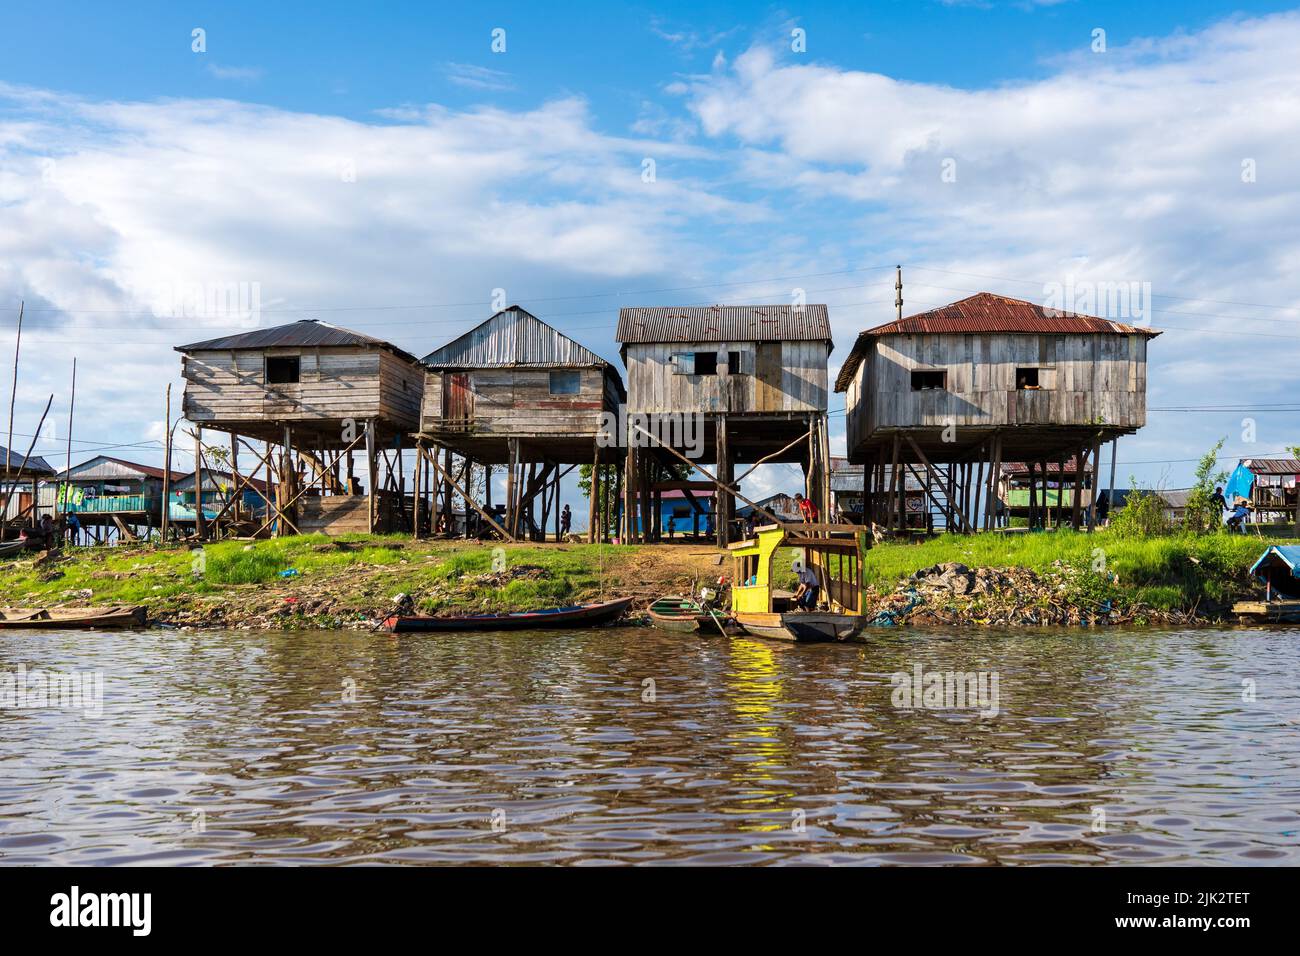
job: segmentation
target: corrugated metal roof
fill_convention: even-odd
[[[621,343],[708,342],[749,341],[831,341],[831,330],[826,305],[809,303],[801,308],[786,305],[717,305],[705,307],[634,307],[620,309],[615,339]]]
[[[175,350],[184,353],[208,350],[257,350],[269,348],[363,347],[384,349],[412,362],[417,361],[414,356],[383,340],[314,319],[306,319],[283,325],[219,337],[187,345],[177,346]]]
[[[617,379],[617,372],[611,364],[519,306],[511,306],[492,316],[476,327],[426,356],[422,361],[425,365],[436,368],[473,368],[511,366],[556,367],[599,367],[611,369]]]
[[[845,391],[872,340],[883,335],[900,334],[1098,334],[1140,335],[1152,338],[1161,334],[1159,330],[1129,325],[1097,317],[1058,311],[1028,301],[982,292],[948,305],[877,326],[860,333],[836,380],[836,392]]]
[[[162,479],[165,472],[162,468],[132,462],[122,459],[102,455],[73,466],[70,473],[70,481],[111,479],[126,477],[146,477]],[[173,471],[171,477],[176,480],[184,476],[183,472]],[[66,470],[60,470],[59,475],[63,476]]]
[[[1029,472],[1028,464],[1023,462],[1003,462],[1002,467],[1003,474],[1014,476],[1028,476]],[[1076,456],[1071,456],[1065,460],[1065,474],[1074,474],[1077,470]],[[1061,466],[1059,461],[1047,461],[1045,470],[1048,475],[1061,473]],[[1090,461],[1085,465],[1084,474],[1091,474],[1095,469],[1093,463]],[[1042,476],[1043,470],[1041,464],[1036,464],[1036,473]]]
[[[6,460],[8,461],[11,474],[15,474],[22,468],[24,475],[54,474],[54,468],[41,456],[33,455],[24,462],[24,455],[17,450],[7,451],[4,446],[0,446],[0,471],[3,470]]]
[[[1300,475],[1300,460],[1289,458],[1270,459],[1251,458],[1242,459],[1241,463],[1254,474],[1277,474],[1284,475],[1291,474]]]

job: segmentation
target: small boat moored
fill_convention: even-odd
[[[108,606],[100,608],[75,608],[71,607],[47,609],[0,608],[0,630],[27,629],[66,629],[133,628],[147,626],[147,613],[143,606]]]
[[[525,630],[567,627],[596,627],[612,623],[623,617],[633,601],[630,597],[605,602],[503,614],[483,614],[440,617],[432,616],[391,616],[383,621],[383,627],[390,632],[399,633],[411,632]]]
[[[868,620],[863,614],[862,561],[871,544],[866,527],[851,525],[816,524],[812,525],[773,525],[757,529],[755,538],[729,545],[736,577],[732,585],[733,618],[746,632],[756,637],[797,642],[842,642],[858,640]],[[788,592],[780,592],[774,585],[773,562],[781,547],[802,548],[804,565],[814,573],[819,582],[818,607],[805,609],[793,607]]]
[[[1265,586],[1264,600],[1236,602],[1233,607],[1233,612],[1241,623],[1300,623],[1300,545],[1270,546],[1250,569],[1250,573]]]

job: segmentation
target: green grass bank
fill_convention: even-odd
[[[438,613],[528,610],[606,597],[633,596],[645,604],[662,594],[686,592],[731,570],[708,545],[621,546],[583,545],[501,546],[459,542],[414,541],[404,536],[314,536],[209,544],[197,553],[182,547],[71,548],[50,559],[27,557],[0,561],[0,603],[12,607],[54,607],[62,605],[144,604],[154,620],[183,627],[370,627],[393,611]],[[1038,618],[994,616],[990,609],[1078,606],[1081,618],[1093,618],[1102,604],[1124,613],[1124,620],[1144,622],[1218,616],[1234,601],[1255,591],[1247,570],[1271,540],[1247,536],[1125,538],[1104,530],[1093,534],[1068,532],[940,537],[921,543],[887,543],[872,549],[864,571],[872,608],[897,606],[902,595],[922,589],[908,579],[921,568],[956,563],[975,569],[1013,569],[1013,577],[990,575],[980,594],[948,595],[929,590],[913,616],[950,623],[1018,623]],[[778,583],[792,586],[791,553],[778,555]]]

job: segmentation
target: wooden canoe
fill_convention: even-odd
[[[597,627],[616,621],[624,615],[632,603],[632,598],[624,598],[601,603],[578,605],[527,612],[436,617],[430,616],[392,616],[383,621],[383,628],[395,633],[412,632],[525,630],[570,627]]]
[[[141,606],[105,606],[107,607],[35,609],[7,608],[0,609],[0,630],[25,629],[86,629],[144,627],[147,622],[146,609]]]
[[[667,630],[686,633],[698,631],[706,625],[713,626],[708,614],[697,602],[688,597],[672,595],[655,600],[647,609],[647,615],[654,626]]]
[[[844,642],[856,639],[866,624],[864,616],[827,612],[794,612],[782,613],[744,612],[735,614],[736,621],[751,635],[764,638],[804,643],[817,642]]]
[[[6,557],[16,555],[23,551],[26,546],[26,541],[22,539],[17,539],[12,541],[0,542],[0,557]]]

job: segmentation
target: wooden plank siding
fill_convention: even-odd
[[[828,343],[823,341],[785,341],[776,343],[740,341],[720,343],[628,343],[624,347],[628,378],[628,405],[631,412],[650,413],[702,412],[707,413],[824,412],[827,408],[828,376],[827,371]],[[674,355],[692,355],[697,352],[717,352],[718,374],[700,375],[678,372],[674,363]],[[729,352],[739,352],[739,375],[727,373]]]
[[[186,418],[194,422],[236,425],[240,423],[295,422],[327,423],[346,419],[383,421],[402,431],[413,431],[418,425],[424,377],[419,366],[381,349],[328,347],[324,348],[271,348],[256,350],[200,351],[182,357],[182,374],[186,382],[182,409]],[[266,358],[299,357],[299,382],[290,384],[269,384],[266,379]]]
[[[1101,333],[1051,335],[946,333],[881,336],[858,367],[846,390],[848,448],[855,448],[879,430],[974,426],[983,427],[1103,425],[1108,428],[1137,429],[1146,423],[1146,337]],[[914,390],[910,381],[914,370],[946,372],[945,388]],[[1017,390],[1017,368],[1039,368],[1039,389]]]
[[[617,410],[620,397],[617,388],[602,368],[559,369],[492,367],[457,370],[428,370],[425,375],[420,430],[422,434],[434,437],[446,434],[532,438],[585,436],[594,439],[600,429],[602,412]],[[465,424],[445,417],[445,389],[452,376],[463,376],[468,388],[471,416]],[[551,371],[576,373],[579,378],[579,391],[575,394],[552,394],[550,389]]]

